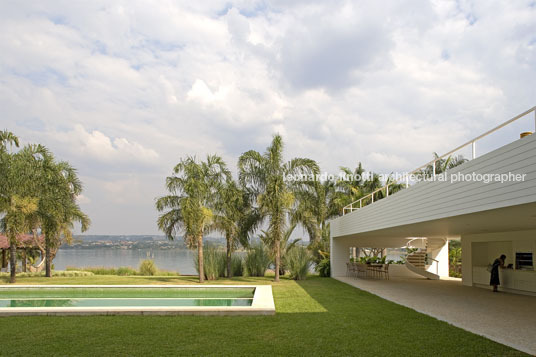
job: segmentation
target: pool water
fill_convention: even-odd
[[[24,288],[0,289],[0,309],[13,308],[78,307],[164,307],[197,306],[251,306],[253,301],[254,288],[187,288],[181,287],[173,288],[131,287],[87,288],[45,288]]]
[[[170,298],[83,298],[74,299],[63,298],[59,299],[0,299],[0,308],[43,307],[158,307],[181,306],[251,306],[253,299],[240,298],[236,299],[194,299],[180,298],[176,299]]]

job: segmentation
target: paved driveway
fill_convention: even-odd
[[[371,279],[359,279],[344,277],[337,277],[336,279],[394,302],[450,323],[456,326],[536,356],[536,296],[526,296],[501,292],[493,293],[489,290],[462,285],[460,280],[448,279],[444,280],[406,279],[377,280]]]

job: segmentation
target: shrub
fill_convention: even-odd
[[[160,276],[180,276],[180,272],[176,271],[159,270],[158,269],[157,275]]]
[[[204,249],[203,253],[204,273],[206,280],[215,280],[220,277],[224,277],[226,268],[226,256],[224,251],[215,247],[211,245],[207,245]],[[196,271],[199,273],[198,255],[194,255],[194,263]]]
[[[296,246],[291,249],[287,254],[287,267],[290,273],[290,277],[295,280],[302,280],[306,279],[308,272],[312,262],[311,255],[309,251],[304,247]]]
[[[320,277],[330,277],[330,259],[328,258],[324,258],[319,262],[315,268],[315,270],[319,273]]]
[[[122,276],[145,275],[130,267],[121,267],[117,268],[107,267],[91,267],[81,268],[71,267],[67,267],[66,270],[68,271],[72,271],[87,272],[91,275],[113,275]],[[177,276],[180,274],[177,272],[173,272],[158,270],[155,265],[156,271],[155,275],[166,276]]]
[[[252,245],[248,251],[244,260],[245,270],[248,276],[263,277],[268,267],[271,262],[268,251],[262,242],[258,242],[257,244]]]
[[[76,277],[91,276],[95,275],[91,272],[83,271],[52,271],[52,276],[67,277]],[[40,274],[44,276],[44,271]]]
[[[141,262],[139,269],[140,274],[146,276],[152,276],[156,275],[157,271],[157,268],[153,260],[146,259]]]
[[[95,275],[91,272],[71,270],[64,271],[52,271],[52,277],[71,277],[90,276]],[[17,277],[44,277],[46,272],[42,271],[43,272],[25,272],[17,273]],[[10,277],[10,272],[4,272],[0,273],[0,277]]]
[[[232,276],[243,276],[244,274],[244,268],[243,259],[240,255],[236,254],[233,254],[231,258],[231,270]]]
[[[115,274],[112,275],[126,276],[137,275],[138,272],[134,269],[129,267],[118,267],[120,268],[114,269],[111,270],[115,270]]]
[[[128,267],[111,268],[109,267],[89,267],[81,268],[71,267],[67,267],[66,271],[81,271],[90,272],[96,275],[118,275],[123,276],[138,275],[138,273],[135,269]]]

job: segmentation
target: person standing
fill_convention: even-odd
[[[493,292],[498,292],[498,287],[500,284],[499,272],[499,268],[505,268],[504,264],[506,257],[503,253],[502,255],[493,262],[491,270],[490,285],[493,286]]]

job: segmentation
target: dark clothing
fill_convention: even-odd
[[[491,275],[490,280],[490,285],[500,285],[499,272],[499,268],[501,265],[501,263],[499,259],[496,259],[492,265]]]

